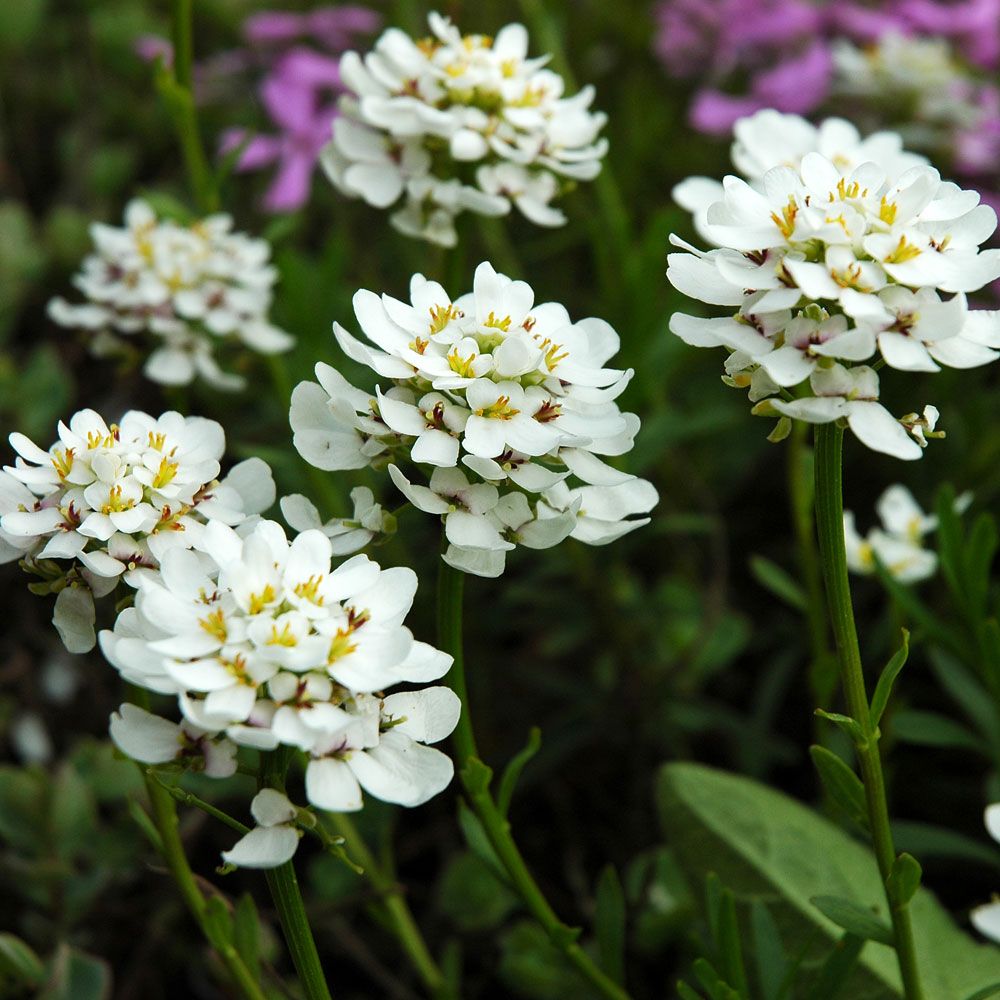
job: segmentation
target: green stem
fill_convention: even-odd
[[[843,429],[835,423],[817,425],[815,439],[816,519],[831,626],[834,635],[848,712],[858,723],[865,738],[857,746],[874,848],[892,919],[897,957],[906,1000],[923,1000],[909,906],[895,902],[888,882],[896,857],[890,826],[886,793],[877,733],[873,732],[848,579],[843,521],[842,472]]]
[[[168,82],[161,83],[161,90],[174,123],[191,186],[200,213],[208,213],[218,209],[218,196],[213,175],[200,136],[195,102],[192,87],[193,41],[193,28],[192,24],[193,0],[171,0],[171,13],[173,48],[173,73]]]
[[[470,713],[464,667],[462,630],[463,574],[441,560],[439,567],[438,608],[439,647],[455,659],[446,679],[462,702],[461,713],[453,738],[459,773],[468,797],[493,849],[507,873],[511,884],[531,914],[553,943],[585,979],[603,996],[612,1000],[629,1000],[629,994],[597,966],[586,951],[576,942],[579,932],[559,919],[529,870],[513,838],[509,823],[494,801],[488,782],[488,768],[479,761]]]
[[[167,789],[154,777],[143,769],[145,783],[152,809],[153,819],[160,836],[162,855],[187,907],[197,922],[204,935],[219,956],[236,986],[245,1000],[267,1000],[265,995],[231,943],[218,940],[218,935],[212,933],[208,925],[206,900],[188,863],[179,832],[178,818],[174,801]]]
[[[266,872],[267,883],[279,917],[285,939],[307,1000],[331,1000],[330,992],[309,923],[293,864],[289,861]],[[262,755],[260,787],[271,787],[283,792],[289,757],[282,749]]]
[[[362,866],[365,876],[380,898],[379,902],[387,917],[394,933],[407,955],[411,963],[432,996],[441,997],[446,996],[446,984],[444,976],[434,959],[408,906],[398,883],[378,862],[350,817],[345,814],[331,813],[329,818],[339,834],[344,837],[349,854]]]
[[[829,702],[836,682],[836,664],[829,647],[822,573],[818,556],[814,520],[814,457],[808,445],[808,426],[797,420],[793,425],[789,440],[788,457],[789,492],[799,567],[806,594],[806,618],[809,634],[811,658],[809,680],[813,699],[818,706]]]

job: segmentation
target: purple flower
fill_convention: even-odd
[[[1000,0],[955,0],[949,3],[938,0],[901,0],[900,7],[902,16],[915,29],[923,33],[943,35],[953,39],[967,58],[985,68],[996,68],[1000,60]]]
[[[237,170],[250,172],[277,163],[276,174],[263,200],[264,208],[275,213],[296,210],[307,200],[311,190],[311,179],[322,148],[330,138],[332,121],[336,114],[335,97],[340,81],[337,61],[305,48],[298,48],[286,53],[260,85],[259,92],[265,110],[280,131],[276,134],[254,136],[248,140],[245,130],[231,129],[224,134],[221,146],[223,154],[246,142],[236,164]]]
[[[355,35],[374,32],[380,25],[381,19],[377,13],[365,7],[345,5],[319,8],[311,12],[300,14],[282,11],[262,12],[246,18],[243,27],[243,35],[251,45],[288,43],[303,39],[307,39],[318,42],[334,52],[341,52],[353,44]]]

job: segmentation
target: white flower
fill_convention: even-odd
[[[336,370],[321,363],[315,368],[320,385],[305,382],[295,389],[290,417],[297,449],[306,460],[324,470],[387,463],[394,483],[417,508],[442,518],[449,547],[443,558],[452,565],[477,575],[496,576],[504,570],[505,554],[518,544],[541,549],[570,535],[595,545],[606,531],[586,532],[578,515],[585,496],[572,488],[554,489],[572,478],[598,490],[633,483],[627,510],[610,516],[616,533],[623,518],[648,511],[656,502],[655,491],[645,482],[611,467],[604,459],[629,452],[640,423],[635,414],[623,413],[616,402],[634,373],[606,367],[619,347],[619,337],[608,324],[594,317],[572,322],[565,308],[557,303],[535,304],[532,287],[499,274],[485,262],[476,269],[473,292],[452,299],[441,285],[418,274],[412,278],[409,303],[361,290],[354,297],[355,314],[366,339],[360,339],[335,322],[334,333],[346,356],[372,369],[384,382],[368,394],[348,384]],[[430,485],[422,485],[410,470],[420,468]],[[634,508],[636,496],[648,505]]]
[[[251,812],[258,825],[242,837],[230,850],[222,852],[223,861],[237,867],[264,869],[277,867],[289,861],[297,849],[300,834],[294,823],[298,810],[282,792],[266,787],[257,793],[251,803]]]
[[[906,488],[899,484],[888,487],[875,506],[883,527],[872,529],[864,539],[858,534],[853,513],[845,510],[844,520],[848,567],[861,575],[875,572],[877,558],[899,582],[912,583],[928,578],[937,570],[937,553],[923,547],[923,537],[937,526],[937,519],[924,513]]]
[[[494,37],[461,34],[448,19],[434,13],[428,15],[432,36],[417,42],[395,27],[387,29],[364,58],[351,51],[341,59],[341,77],[347,91],[322,160],[329,178],[342,193],[381,208],[403,203],[390,219],[401,232],[445,246],[455,245],[454,218],[464,210],[484,215],[506,215],[513,202],[530,221],[543,226],[563,225],[566,216],[550,204],[565,186],[561,178],[588,181],[598,174],[608,143],[599,137],[606,116],[589,110],[595,94],[589,86],[573,97],[565,97],[563,78],[544,66],[548,58],[528,58],[528,31],[520,24],[506,25]],[[475,163],[475,186],[462,181]]]
[[[124,754],[142,763],[161,764],[182,760],[188,766],[194,764],[208,776],[222,778],[232,775],[236,770],[236,746],[227,739],[209,739],[206,732],[187,722],[177,724],[126,702],[111,717],[109,730],[112,741]]]
[[[103,356],[124,348],[127,341],[143,335],[152,349],[142,371],[149,379],[166,385],[185,385],[200,376],[217,389],[234,390],[246,384],[241,376],[224,373],[215,361],[215,342],[232,341],[266,355],[290,349],[294,339],[268,321],[276,270],[268,263],[270,248],[265,241],[232,232],[232,220],[226,215],[213,215],[187,226],[157,218],[149,204],[137,199],[126,207],[124,228],[95,224],[91,230],[96,252],[87,257],[73,282],[88,301],[75,306],[58,297],[49,303],[49,316],[60,325],[92,332],[94,353]]]
[[[982,905],[973,909],[969,916],[974,926],[981,934],[1000,944],[1000,901],[995,899],[992,903]],[[1000,842],[1000,803],[994,803],[987,807],[984,814],[984,821],[987,829],[993,839]]]
[[[119,578],[132,587],[171,548],[194,547],[209,520],[232,525],[245,524],[274,502],[274,486],[269,467],[257,458],[236,465],[223,481],[217,480],[226,442],[221,426],[215,421],[168,412],[156,418],[139,411],[128,411],[118,424],[109,424],[93,410],[82,410],[58,428],[59,440],[47,452],[18,432],[9,437],[18,459],[0,475],[0,555],[25,558],[25,567],[43,577],[50,591],[57,592],[55,624],[68,649],[80,653],[93,647],[94,596],[101,597],[113,590]],[[69,567],[51,570],[49,561],[71,560]]]
[[[267,752],[283,744],[309,752],[306,786],[309,801],[322,809],[360,809],[360,788],[389,801],[416,806],[445,787],[453,773],[447,756],[424,745],[447,737],[457,723],[460,705],[450,689],[433,687],[386,696],[381,691],[400,682],[426,684],[443,676],[451,666],[451,657],[415,639],[403,623],[416,591],[416,575],[406,568],[383,569],[361,554],[331,568],[331,540],[319,529],[308,529],[289,542],[278,524],[262,520],[240,534],[216,520],[205,528],[197,551],[176,548],[165,553],[159,571],[139,578],[135,606],[121,613],[113,630],[100,634],[104,655],[130,682],[176,696],[187,728]]]
[[[808,384],[813,394],[788,393],[759,410],[817,423],[844,417],[868,446],[905,459],[921,457],[906,431],[922,446],[937,414],[895,422],[878,403],[878,381],[872,369],[831,362],[863,363],[876,353],[893,369],[936,372],[941,364],[962,368],[988,363],[1000,356],[1000,313],[968,310],[965,295],[1000,276],[1000,250],[979,250],[997,227],[996,213],[974,193],[942,181],[936,170],[922,162],[910,163],[888,133],[863,141],[836,119],[817,129],[800,120],[768,111],[740,124],[734,155],[753,182],[731,175],[720,185],[694,178],[677,197],[696,214],[696,227],[715,248],[704,253],[675,237],[670,238],[683,252],[668,255],[668,278],[679,291],[710,305],[737,307],[736,313],[714,319],[675,313],[669,329],[693,346],[723,346],[736,353],[727,363],[728,383],[751,388],[757,398]],[[761,139],[775,137],[774,154]]]
[[[352,518],[335,518],[323,524],[317,509],[308,498],[300,494],[294,494],[281,498],[280,505],[283,516],[289,525],[298,532],[318,528],[330,539],[332,555],[347,555],[361,550],[376,539],[393,534],[396,529],[395,518],[376,501],[372,492],[368,487],[356,487],[349,493],[354,507]]]

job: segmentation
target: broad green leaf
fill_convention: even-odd
[[[619,877],[613,865],[606,865],[599,878],[595,896],[595,928],[602,968],[615,982],[624,983],[626,933],[626,909],[624,893]]]
[[[800,611],[805,611],[807,604],[807,599],[799,583],[782,568],[772,561],[760,555],[751,555],[749,562],[750,570],[757,581],[766,589],[792,607]]]
[[[871,720],[871,726],[873,730],[878,726],[888,704],[894,682],[899,673],[905,664],[909,653],[909,633],[906,629],[902,629],[902,645],[889,661],[881,673],[872,698],[870,710]]]
[[[844,930],[857,937],[890,946],[894,946],[894,938],[891,926],[876,915],[872,909],[864,907],[853,900],[834,896],[815,896],[811,902],[827,917]]]
[[[49,980],[38,996],[38,1000],[111,1000],[111,973],[108,964],[103,960],[73,948],[63,942],[52,961]]]
[[[868,827],[867,808],[863,784],[853,770],[836,754],[824,747],[817,745],[812,745],[809,752],[825,789],[836,806],[854,823],[864,829]]]
[[[883,914],[888,911],[883,889],[872,852],[813,811],[781,793],[752,780],[696,764],[680,763],[664,765],[657,782],[659,815],[670,845],[693,878],[714,870],[742,903],[764,895],[773,900],[770,908],[787,949],[793,952],[817,932],[818,937],[808,953],[812,960],[822,959],[841,934],[840,928],[816,910],[809,899],[825,895],[841,897]],[[910,905],[926,1000],[955,1000],[1000,979],[1000,949],[978,944],[960,930],[927,890],[919,889]],[[899,1000],[900,988],[894,953],[888,948],[865,946],[842,1000]]]

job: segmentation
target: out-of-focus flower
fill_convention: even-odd
[[[125,342],[142,336],[153,349],[143,367],[146,377],[166,385],[185,385],[200,377],[217,389],[232,390],[245,386],[243,377],[223,372],[216,361],[216,344],[237,344],[268,355],[290,349],[294,338],[271,324],[268,318],[277,272],[269,263],[270,247],[266,241],[232,231],[231,217],[215,214],[188,226],[158,218],[148,203],[135,199],[126,207],[124,228],[95,223],[90,229],[96,252],[86,257],[74,283],[87,301],[74,305],[59,297],[49,303],[49,315],[57,324],[90,333],[92,352],[101,355],[123,350]]]
[[[694,347],[726,347],[731,353],[726,369],[729,384],[749,387],[758,401],[754,411],[817,423],[844,419],[867,446],[905,459],[917,459],[937,416],[896,420],[879,404],[879,378],[870,366],[846,367],[879,353],[888,367],[910,371],[937,371],[940,364],[962,368],[988,363],[1000,356],[1000,313],[968,309],[965,295],[1000,277],[1000,250],[979,250],[997,227],[996,212],[979,202],[978,194],[944,181],[931,166],[918,162],[901,172],[899,143],[882,140],[871,144],[886,156],[888,167],[869,160],[854,167],[852,155],[834,160],[813,149],[748,181],[732,175],[719,187],[702,178],[684,183],[679,196],[696,214],[697,229],[715,248],[704,252],[673,236],[672,241],[685,252],[669,254],[668,278],[679,291],[709,305],[738,307],[735,314],[713,319],[679,313],[671,317],[670,330]],[[758,125],[771,130],[774,119],[762,114],[735,149],[753,169],[767,166],[756,154]],[[823,136],[803,122],[801,129],[791,129],[793,149]],[[801,389],[780,399],[780,389]]]
[[[5,561],[21,558],[25,567],[44,581],[32,587],[39,593],[57,593],[55,623],[68,649],[78,653],[94,647],[94,597],[103,597],[113,590],[120,578],[133,587],[171,548],[195,546],[207,523],[214,520],[233,525],[245,524],[274,502],[275,490],[269,467],[259,459],[249,459],[235,466],[221,483],[218,478],[225,445],[223,428],[215,421],[168,412],[156,418],[140,411],[128,411],[118,424],[109,424],[93,410],[82,410],[59,428],[59,440],[46,451],[18,432],[9,439],[19,458],[0,475],[0,557]]]
[[[1000,944],[1000,899],[994,897],[994,901],[975,908],[970,912],[970,918],[973,925],[981,934]],[[984,821],[988,832],[993,839],[1000,843],[1000,803],[994,803],[987,807],[984,814]]]
[[[528,58],[528,31],[520,24],[506,25],[494,37],[462,34],[446,17],[430,14],[431,37],[417,42],[398,29],[388,29],[364,58],[351,51],[342,58],[340,69],[348,95],[341,100],[343,116],[334,121],[332,141],[323,153],[323,163],[334,185],[345,194],[381,208],[404,202],[390,220],[402,232],[448,247],[455,244],[454,217],[465,210],[487,215],[506,215],[513,203],[536,225],[561,225],[566,217],[549,203],[572,181],[593,179],[599,172],[608,143],[599,137],[606,116],[589,110],[595,94],[589,86],[573,97],[565,97],[563,78],[545,66],[546,58]]]
[[[176,697],[185,723],[210,741],[224,739],[265,752],[283,745],[307,751],[306,794],[318,808],[346,811],[362,808],[361,788],[385,800],[414,807],[441,791],[453,777],[451,759],[427,745],[444,739],[457,723],[461,705],[449,688],[429,687],[387,696],[381,692],[398,682],[425,684],[446,674],[452,658],[415,638],[403,624],[416,590],[416,575],[406,567],[384,570],[361,554],[331,569],[331,541],[321,530],[306,530],[289,542],[278,524],[263,520],[241,534],[215,521],[201,535],[197,550],[173,549],[165,554],[159,571],[139,578],[135,606],[120,613],[113,631],[101,632],[101,651],[129,682]]]
[[[367,340],[362,342],[336,323],[333,330],[345,355],[373,369],[385,382],[369,394],[350,385],[336,369],[319,363],[316,383],[302,383],[294,391],[290,416],[296,448],[306,460],[322,469],[348,469],[387,463],[394,483],[415,507],[442,518],[449,546],[444,559],[467,572],[496,577],[504,570],[505,554],[517,545],[545,549],[568,536],[599,545],[645,524],[658,496],[650,483],[614,469],[603,458],[627,453],[639,427],[638,417],[621,411],[616,402],[634,373],[605,367],[619,347],[618,335],[596,317],[572,322],[565,308],[557,303],[536,304],[531,286],[499,274],[486,262],[476,269],[473,291],[453,300],[441,285],[418,274],[412,278],[409,303],[361,290],[354,297],[355,314]],[[423,486],[410,470],[416,467],[430,483]]]
[[[848,566],[854,572],[868,576],[875,572],[877,558],[895,578],[904,583],[915,583],[932,576],[937,569],[937,554],[924,546],[924,538],[937,527],[937,517],[924,513],[906,487],[896,484],[887,489],[877,501],[876,510],[882,526],[871,529],[864,538],[858,533],[853,512],[844,511],[844,524]],[[963,497],[961,503],[963,510],[969,498]]]

